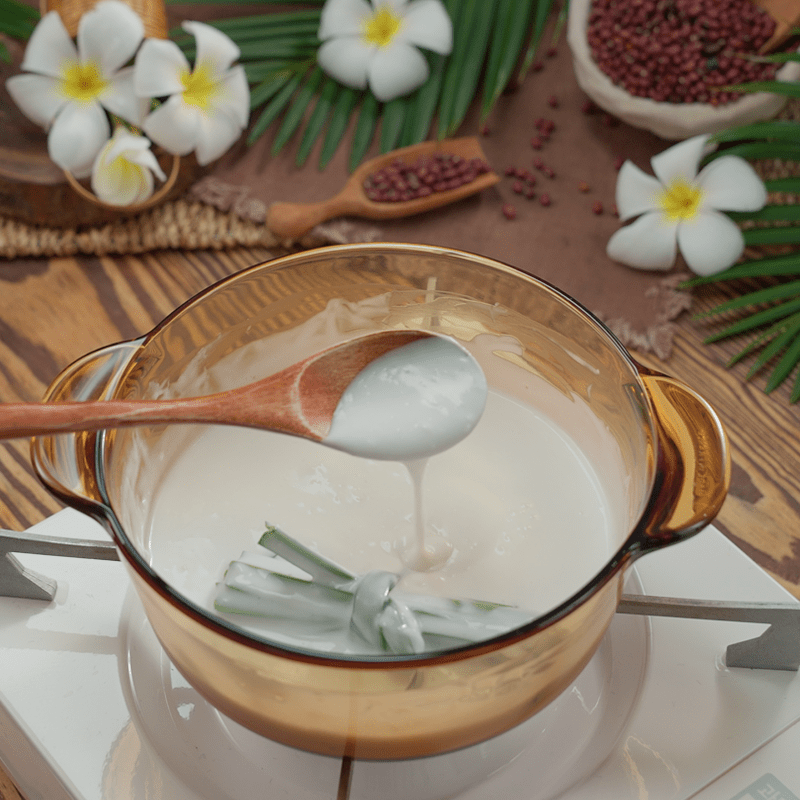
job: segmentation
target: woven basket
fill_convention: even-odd
[[[165,5],[163,0],[124,0],[140,17],[144,24],[146,37],[157,38],[168,38],[168,26]],[[58,12],[70,36],[74,37],[77,33],[78,23],[82,15],[96,5],[99,0],[40,0],[40,10],[42,15],[53,10]]]

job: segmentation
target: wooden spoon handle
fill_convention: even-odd
[[[324,201],[313,203],[274,202],[268,209],[266,220],[267,227],[280,240],[290,240],[297,239],[309,231],[317,224],[350,213],[358,213],[360,209],[351,198],[341,194]]]
[[[0,439],[24,438],[38,435],[62,433],[73,431],[93,431],[101,429],[181,421],[194,422],[214,422],[213,410],[205,397],[175,400],[143,401],[108,400],[54,403],[14,403],[0,404]]]

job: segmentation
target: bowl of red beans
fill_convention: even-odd
[[[725,129],[774,117],[787,101],[785,97],[769,92],[741,93],[729,88],[744,83],[778,80],[795,81],[800,79],[800,63],[774,64],[757,59],[759,51],[774,33],[775,21],[751,0],[570,0],[567,35],[578,85],[597,106],[623,121],[673,141],[701,134],[712,134]]]

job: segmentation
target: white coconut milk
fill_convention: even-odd
[[[400,463],[362,459],[291,436],[212,426],[193,439],[174,462],[160,486],[152,516],[149,545],[153,567],[189,599],[211,609],[214,589],[226,564],[246,550],[252,551],[267,521],[358,575],[376,569],[403,574],[402,591],[512,604],[538,614],[560,603],[592,578],[609,557],[614,518],[596,472],[573,440],[540,413],[501,393],[490,391],[483,418],[463,442],[428,461],[421,486],[426,534],[447,543],[448,560],[436,570],[409,571],[407,553],[415,547],[414,489],[408,470]]]
[[[144,445],[145,434],[132,430],[121,487],[127,516],[124,523],[155,570],[192,602],[212,611],[217,586],[228,564],[246,551],[253,552],[267,522],[356,575],[379,569],[403,575],[397,590],[453,598],[464,598],[518,606],[536,616],[563,602],[594,577],[620,545],[630,525],[629,481],[617,442],[584,400],[564,393],[527,367],[517,339],[480,333],[462,343],[476,359],[490,388],[481,420],[463,440],[432,458],[404,463],[363,458],[295,437],[234,427],[171,426],[159,434],[157,450]],[[206,393],[243,381],[259,379],[352,334],[378,328],[386,313],[385,297],[354,304],[333,300],[324,312],[298,328],[247,345],[209,367],[200,351],[195,368],[186,371],[185,393]],[[274,639],[307,647],[310,642],[292,639],[291,631]],[[318,642],[320,650],[342,650],[341,641]],[[237,617],[236,623],[251,628],[247,617]],[[269,636],[255,623],[252,629]]]

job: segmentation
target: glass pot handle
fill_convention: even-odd
[[[31,459],[38,477],[52,494],[61,501],[95,518],[101,517],[100,508],[103,502],[97,487],[95,466],[96,444],[101,433],[79,432],[33,437],[31,444]],[[143,340],[139,339],[114,344],[85,355],[62,371],[45,393],[43,402],[60,402],[105,399],[113,395],[122,375]]]
[[[659,443],[658,463],[656,469],[656,484],[648,507],[634,535],[635,555],[685,539],[695,534],[713,520],[721,508],[730,484],[731,464],[727,436],[716,413],[707,401],[679,380],[637,365],[642,381],[651,400]]]

